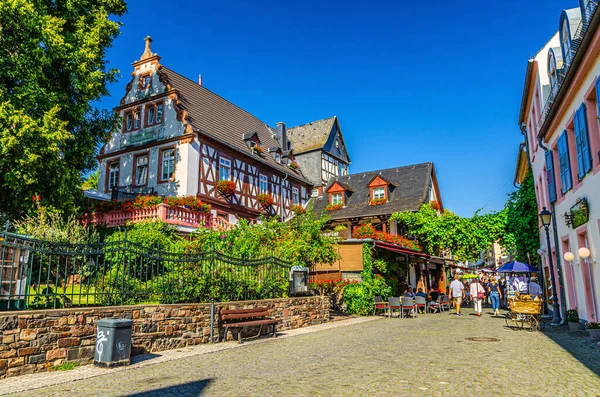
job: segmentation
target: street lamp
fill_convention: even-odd
[[[549,267],[551,278],[552,289],[553,311],[553,325],[559,325],[561,321],[559,310],[558,296],[558,292],[557,287],[553,266],[552,256],[550,252],[548,254]],[[548,211],[546,207],[543,208],[539,215],[541,222],[544,227],[546,233],[547,247],[550,248],[550,240],[549,227],[551,223],[552,219],[552,213]]]

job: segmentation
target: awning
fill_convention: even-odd
[[[111,195],[107,194],[101,193],[98,191],[93,189],[89,189],[84,191],[84,196],[91,199],[103,201],[111,201]]]
[[[376,247],[391,251],[401,253],[408,255],[416,256],[424,258],[430,258],[430,255],[426,254],[406,248],[401,247],[397,245],[378,241],[375,242],[375,247]]]

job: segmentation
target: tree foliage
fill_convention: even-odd
[[[527,173],[525,180],[517,190],[510,194],[505,206],[505,210],[507,218],[505,239],[501,242],[504,246],[512,250],[516,260],[528,263],[532,262],[535,263],[540,259],[536,252],[540,245],[538,223],[538,208],[535,193],[534,181],[531,170]]]
[[[272,255],[300,266],[311,266],[315,264],[333,264],[339,257],[337,249],[338,237],[333,233],[326,232],[327,216],[317,217],[310,208],[306,213],[298,215],[288,222],[282,223],[275,217],[268,218],[263,216],[257,224],[252,224],[242,219],[235,228],[226,232],[202,229],[196,232],[191,238],[191,245],[200,249],[215,249],[232,256],[244,258],[255,257],[261,255]]]
[[[0,213],[13,218],[21,218],[33,208],[30,196],[40,194],[45,205],[69,214],[75,212],[81,195],[81,174],[93,168],[95,151],[116,124],[116,115],[110,111],[99,110],[92,103],[107,94],[106,84],[115,80],[118,71],[107,67],[105,52],[119,33],[120,23],[110,20],[110,16],[120,16],[127,10],[124,0],[80,0],[60,1],[2,0],[0,4]]]
[[[478,210],[472,218],[463,218],[448,210],[439,215],[430,205],[424,204],[418,212],[405,212],[393,214],[391,218],[408,227],[408,232],[418,239],[424,252],[434,255],[441,255],[444,251],[449,250],[461,261],[477,259],[481,251],[488,249],[492,243],[504,238],[507,219],[507,214],[506,210],[481,215]]]

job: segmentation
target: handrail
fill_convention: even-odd
[[[159,219],[166,223],[179,226],[194,227],[202,227],[209,228],[214,227],[213,216],[209,213],[202,212],[180,207],[173,207],[164,203],[155,206],[146,208],[137,208],[130,211],[118,210],[120,211],[96,212],[91,215],[91,223],[98,225],[104,225],[108,227],[112,227],[124,225],[127,221],[138,222],[149,219]]]

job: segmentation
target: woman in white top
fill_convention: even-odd
[[[478,317],[481,317],[482,308],[482,304],[485,297],[485,289],[481,283],[479,279],[474,279],[470,286],[470,294],[474,303],[475,310]]]

